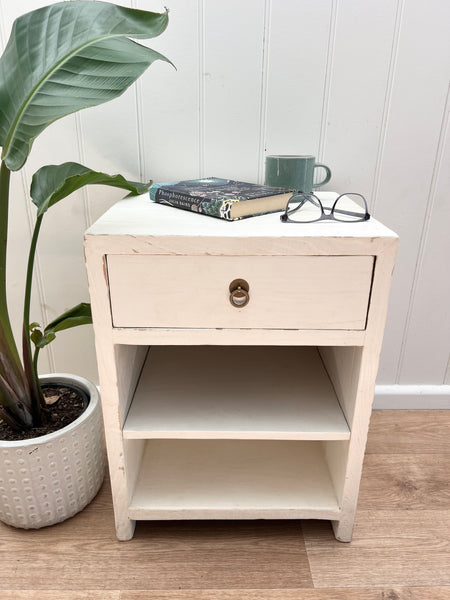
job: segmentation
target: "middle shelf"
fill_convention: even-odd
[[[149,351],[123,430],[123,437],[127,439],[175,438],[188,439],[345,440],[350,438],[350,431],[317,348],[313,347],[223,346],[152,346]]]

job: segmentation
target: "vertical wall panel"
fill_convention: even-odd
[[[427,207],[435,157],[438,146],[442,119],[447,94],[450,53],[448,30],[450,19],[450,3],[434,0],[425,4],[420,0],[409,0],[404,7],[396,64],[388,114],[387,128],[381,163],[380,178],[374,211],[376,216],[396,230],[401,237],[379,374],[379,383],[397,383],[399,364],[402,348],[415,271]],[[443,259],[433,268],[444,270],[445,264]],[[435,307],[436,312],[449,309],[441,304]]]
[[[138,91],[141,110],[138,124],[143,154],[142,159],[144,180],[169,181],[180,178],[185,179],[199,177],[199,74],[198,70],[200,37],[197,0],[174,0],[169,3],[169,27],[160,37],[148,41],[148,45],[164,55],[175,64],[177,71],[167,63],[158,61],[152,65],[139,81]],[[138,0],[135,7],[160,12],[164,10],[164,3]]]
[[[450,184],[448,180],[449,139],[446,104],[450,58],[448,28],[450,5],[446,0],[380,0],[376,2],[329,0],[222,2],[215,0],[173,0],[170,4],[169,27],[161,37],[142,42],[170,57],[178,69],[157,61],[125,95],[109,104],[84,111],[55,123],[37,139],[24,172],[13,176],[8,290],[17,331],[20,323],[24,267],[34,213],[27,193],[32,173],[43,164],[74,160],[108,172],[120,172],[132,178],[164,181],[210,175],[262,181],[265,154],[313,153],[333,169],[333,178],[327,188],[342,191],[351,188],[366,193],[377,217],[400,234],[400,247],[380,368],[379,383],[430,384],[450,383],[449,341],[448,234]],[[45,218],[39,249],[39,264],[33,301],[32,319],[51,318],[88,296],[81,241],[85,227],[123,193],[94,186],[55,207]],[[40,370],[67,370],[97,379],[91,328],[85,327],[61,334],[53,346],[54,364],[44,354]],[[3,44],[15,17],[44,4],[49,0],[20,0],[1,2],[0,13]],[[164,0],[122,0],[121,4],[154,11],[164,10]]]
[[[258,172],[258,156],[260,137],[262,72],[264,42],[263,38],[264,26],[265,4],[264,0],[253,0],[246,2],[231,0],[227,2],[204,2],[203,22],[204,26],[204,112],[204,124],[203,175],[214,176],[251,181],[256,181]]]
[[[362,3],[358,0],[342,0],[338,5],[335,28],[334,49],[332,56],[332,74],[326,110],[324,110],[324,131],[322,146],[322,159],[332,170],[334,176],[326,188],[341,192],[356,191],[363,193],[370,203],[370,193],[372,189],[377,157],[377,151],[382,119],[396,16],[396,3],[391,0],[382,0],[372,4],[369,11],[366,3]]]
[[[75,116],[76,138],[78,149],[78,161],[90,168],[110,174],[120,173],[126,177],[136,181],[140,180],[136,88],[134,85],[121,96],[105,104],[81,111]],[[63,340],[61,335],[55,342],[59,360],[69,365],[75,363],[81,374],[94,381],[98,380],[93,331],[92,326],[84,326],[69,331]],[[74,197],[65,201],[65,205],[61,207],[60,215],[55,215],[55,219],[62,218],[67,210],[73,210],[76,202],[77,209],[84,212],[85,229],[117,200],[125,195],[124,191],[104,186],[90,186],[85,188]],[[82,250],[82,236],[83,230],[81,226],[73,242],[79,250],[76,259],[80,272],[75,280],[76,289],[71,292],[83,301],[90,301],[84,269]],[[120,5],[131,7],[131,0],[121,0]],[[73,353],[80,356],[74,360]]]
[[[448,263],[450,256],[450,111],[450,95],[448,95],[442,124],[440,142],[438,146],[429,198],[429,211],[425,218],[421,252],[413,290],[411,308],[405,334],[405,344],[401,358],[399,384],[428,384],[445,383],[446,371],[450,354],[450,269]]]
[[[136,86],[134,85],[120,97],[100,106],[81,111],[76,117],[80,162],[90,168],[112,174],[119,173],[132,180],[139,181],[141,176],[138,136],[139,128],[137,114],[137,95]],[[83,194],[86,201],[88,225],[94,221],[117,200],[124,196],[125,192],[104,186],[86,187]],[[121,0],[121,6],[132,7],[132,0]]]
[[[318,2],[314,0],[308,0],[300,2],[273,2],[270,24],[266,137],[265,149],[267,154],[317,154],[319,149],[322,113],[326,80],[328,51],[330,40],[333,3],[329,0]]]

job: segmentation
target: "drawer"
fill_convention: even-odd
[[[373,256],[177,256],[136,254],[132,255],[107,255],[107,265],[113,326],[139,328],[265,328],[288,329],[344,329],[361,330],[365,328],[370,292],[374,260]],[[230,282],[241,278],[249,283],[249,301],[245,307],[234,307],[230,301]]]

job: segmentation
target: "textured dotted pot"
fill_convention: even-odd
[[[103,480],[105,471],[105,455],[99,391],[90,381],[74,375],[54,374],[40,377],[42,382],[57,382],[63,384],[72,384],[85,390],[90,398],[88,407],[74,422],[59,431],[36,438],[20,441],[0,441],[0,520],[9,525],[22,528],[39,528],[55,524],[73,516],[84,508],[95,496],[99,490]]]

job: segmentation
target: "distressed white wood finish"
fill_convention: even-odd
[[[348,346],[363,345],[365,338],[365,331],[341,330],[284,330],[280,336],[280,330],[274,329],[198,329],[174,328],[170,329],[159,328],[152,331],[152,343],[160,345],[208,345],[212,343],[223,345],[276,345],[281,346],[304,345],[332,345],[339,344]],[[113,342],[117,344],[146,344],[147,333],[145,329],[119,328],[114,328],[112,335]]]
[[[151,201],[146,194],[138,197],[120,201],[87,230],[87,235],[96,236],[92,241],[99,249],[104,241],[103,236],[113,237],[117,254],[128,254],[126,248],[130,246],[133,253],[174,255],[181,254],[198,254],[237,255],[286,255],[285,244],[289,243],[291,255],[364,255],[369,245],[374,254],[386,246],[386,238],[397,238],[396,234],[374,218],[362,223],[327,222],[313,223],[304,226],[292,224],[286,225],[280,221],[280,212],[231,222],[182,210],[177,210]],[[325,207],[330,206],[336,197],[336,192],[322,192],[318,195]],[[317,237],[326,237],[328,241],[326,249],[317,241]]]
[[[259,439],[298,440],[349,439],[350,432],[334,391],[315,348],[234,347],[212,346],[193,347],[179,346],[152,346],[123,429],[124,439],[161,438],[205,439],[210,438],[233,439]]]
[[[315,225],[305,228],[282,226],[277,213],[239,222],[225,222],[148,202],[145,196],[128,203],[119,202],[86,232],[85,243],[96,338],[118,538],[130,539],[135,518],[210,518],[312,517],[333,519],[337,539],[349,542],[351,535],[397,241],[396,235],[374,219],[364,223]],[[201,308],[217,316],[218,324],[205,332],[189,319],[190,297],[184,296],[185,290],[196,289],[194,271],[177,267],[187,257],[208,283],[200,293],[215,300],[218,282],[213,273],[223,271],[223,264],[246,265],[256,275],[262,262],[275,281],[284,261],[292,270],[292,261],[310,265],[302,278],[307,283],[314,277],[315,261],[345,261],[357,268],[361,258],[366,278],[372,276],[371,287],[359,280],[369,306],[365,331],[352,331],[357,345],[349,347],[349,331],[332,331],[328,317],[322,318],[322,330],[304,331],[296,319],[298,301],[282,308],[292,319],[268,333],[265,323],[274,326],[268,305],[264,319],[253,324],[249,306],[239,309],[241,321],[220,323],[220,309]],[[296,345],[317,345],[327,339],[332,343],[321,347],[321,357],[350,428],[350,439],[332,423],[341,410],[323,421],[322,409],[329,405],[323,387],[323,367],[307,361],[296,373],[289,348],[271,348],[269,344],[285,346],[298,334]],[[149,270],[161,258],[165,267],[152,273],[155,293],[164,276],[163,288],[171,279],[170,296],[181,295],[182,305],[169,304],[170,310],[177,310],[180,328],[167,329],[166,314],[160,314],[148,325],[144,309],[137,309],[133,299],[143,293],[144,266]],[[235,362],[229,357],[234,348],[188,349],[189,345],[205,343],[222,346],[224,329],[230,335],[223,345],[250,343],[244,332],[250,329],[257,349],[241,348]],[[133,328],[115,328],[114,303],[121,286],[120,303],[126,308],[125,298],[130,298],[130,311],[134,313]],[[168,339],[184,348],[150,350],[148,364],[136,395],[136,407],[132,400],[136,381],[147,346],[167,343]],[[311,401],[307,410],[298,412],[286,398],[296,394],[296,380]],[[320,306],[322,295],[337,300],[332,277],[311,295],[311,302]],[[285,406],[272,421],[270,414],[277,402],[271,398],[278,388]],[[316,441],[307,446],[305,441],[280,443],[273,438],[292,436]],[[261,403],[259,416],[248,430],[255,398]],[[140,274],[126,283],[123,274],[132,272],[136,263]],[[203,260],[212,260],[210,274],[201,272]],[[297,349],[301,358],[316,352],[310,348]],[[318,474],[320,482],[305,486],[313,472]],[[112,281],[106,266],[112,256],[114,265]],[[317,397],[310,392],[312,379],[318,383]],[[333,202],[334,194],[322,193],[323,202]],[[236,404],[235,394],[241,390],[246,400]],[[220,441],[224,437],[248,437],[256,439]],[[147,439],[156,436],[175,438],[161,442]],[[284,489],[276,498],[268,489]],[[290,461],[285,461],[289,448],[295,448]],[[285,364],[294,374],[294,380],[287,377]],[[201,444],[197,437],[207,437],[208,446]],[[289,430],[288,420],[300,422]],[[151,302],[151,290],[147,290],[146,302]],[[124,415],[130,415],[124,431]],[[254,465],[254,477],[249,472],[249,465]],[[254,461],[261,452],[262,462]],[[191,499],[185,506],[184,494]],[[276,367],[282,375],[271,372]]]
[[[345,381],[340,384],[341,396],[340,401],[349,423],[352,435],[348,450],[342,443],[339,447],[333,442],[328,442],[327,455],[331,471],[335,468],[337,474],[341,474],[340,482],[335,480],[336,488],[339,492],[340,505],[342,509],[341,518],[333,523],[336,538],[342,541],[350,541],[352,533],[366,442],[375,387],[388,304],[389,293],[396,252],[396,244],[377,255],[372,288],[371,298],[366,330],[367,334],[366,341],[363,347],[355,349],[353,356],[349,356],[348,350],[337,347],[322,349],[322,355],[326,369],[331,361],[339,365],[332,375],[331,367],[329,373],[332,381]],[[340,398],[337,382],[335,389]],[[345,464],[344,475],[342,469]],[[341,354],[345,355],[342,361]]]
[[[365,191],[377,217],[402,235],[378,380],[381,385],[450,384],[450,339],[442,325],[448,314],[448,297],[442,288],[447,270],[446,231],[442,232],[450,190],[450,183],[435,171],[440,160],[446,165],[442,136],[448,81],[450,48],[447,30],[449,3],[445,0],[383,0],[363,3],[358,0],[283,2],[243,2],[233,9],[197,0],[171,0],[169,29],[147,44],[169,56],[178,69],[157,62],[143,75],[138,86],[113,102],[52,125],[36,142],[21,185],[21,175],[15,176],[11,224],[12,238],[8,283],[14,322],[20,323],[23,286],[20,270],[25,263],[33,211],[27,196],[32,173],[41,164],[72,160],[112,172],[123,172],[131,177],[161,181],[200,176],[202,169],[218,167],[225,176],[254,175],[262,180],[265,153],[314,153],[330,165],[334,173],[328,189]],[[33,318],[42,322],[86,297],[79,237],[83,222],[89,224],[118,196],[115,191],[95,186],[71,205],[70,201],[54,212],[42,236],[35,282],[41,286],[34,299]],[[47,360],[47,350],[41,356],[41,371],[54,371],[53,349],[58,368],[96,378],[93,343],[88,327],[60,334]],[[47,4],[50,0],[9,0],[0,4],[1,31],[4,44],[15,16]],[[120,4],[157,11],[165,8],[162,1],[124,0]],[[222,49],[213,38],[228,35]],[[432,406],[432,396],[425,396],[423,407]]]
[[[221,440],[147,440],[138,483],[130,503],[129,516],[135,519],[199,519],[318,518],[332,519],[340,515],[339,507],[324,458],[321,442],[308,442]]]
[[[114,327],[153,327],[319,329],[365,329],[373,266],[372,256],[333,257],[317,256],[281,257],[250,257],[122,255],[107,254],[107,262],[112,316]],[[231,305],[229,285],[237,279],[243,279],[249,283],[249,302],[243,309]],[[180,281],[187,282],[180,287]],[[130,294],[130,290],[140,291]]]
[[[111,316],[109,310],[109,296],[107,286],[105,260],[103,255],[96,253],[86,246],[86,259],[89,265],[88,276],[92,310],[95,320],[94,325],[96,350],[101,387],[101,398],[111,484],[113,495],[113,503],[116,522],[116,531],[119,539],[130,539],[133,535],[135,523],[123,516],[127,511],[131,494],[139,468],[143,450],[143,443],[136,442],[133,446],[127,446],[122,439],[122,427],[131,402],[136,383],[148,349],[144,346],[136,346],[114,345],[112,338]],[[119,374],[118,362],[121,366]]]

